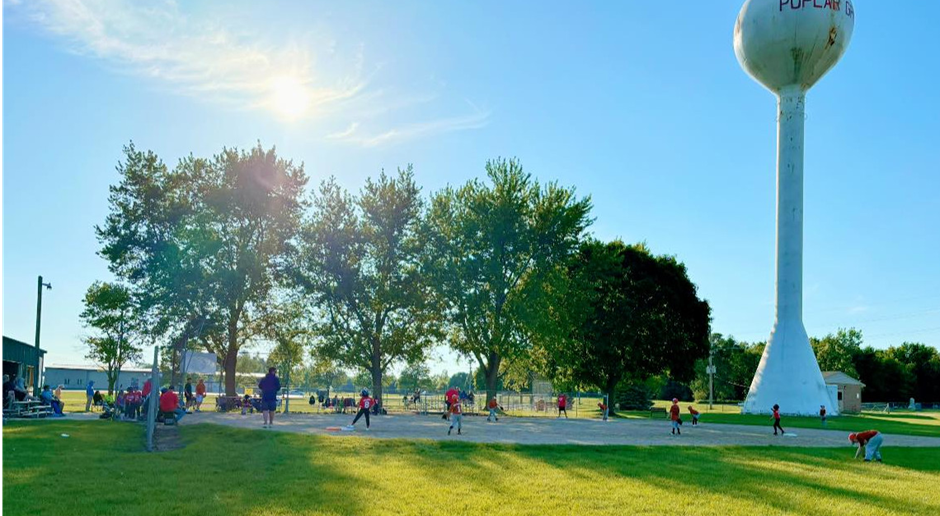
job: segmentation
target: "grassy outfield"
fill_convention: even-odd
[[[885,448],[885,464],[851,461],[852,449],[519,446],[396,440],[375,440],[350,436],[333,438],[202,425],[179,428],[186,448],[152,455],[142,451],[142,427],[133,424],[60,420],[7,423],[3,433],[3,511],[12,514],[52,514],[141,515],[189,514],[231,516],[245,514],[527,514],[538,515],[580,513],[771,515],[781,514],[851,514],[940,514],[940,493],[932,487],[940,484],[940,449]]]

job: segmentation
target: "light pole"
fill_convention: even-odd
[[[40,392],[41,388],[42,375],[41,366],[40,337],[41,325],[42,295],[43,286],[50,290],[52,287],[51,282],[47,283],[43,283],[43,277],[40,275],[37,282],[37,306],[36,323],[34,344],[36,349],[36,354],[35,369],[36,373],[34,387],[34,395],[38,396]]]
[[[709,363],[707,369],[707,373],[709,376],[709,409],[711,410],[713,407],[713,377],[716,371],[713,361],[714,350],[712,348],[709,355]]]

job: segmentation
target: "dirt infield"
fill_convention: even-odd
[[[262,419],[260,414],[242,416],[236,413],[203,412],[185,416],[180,425],[207,423],[251,429],[333,436],[337,438],[352,436],[375,438],[454,440],[488,443],[524,444],[628,445],[733,446],[850,447],[846,432],[815,429],[793,429],[793,435],[775,437],[770,427],[702,423],[696,427],[684,424],[681,436],[671,436],[669,423],[665,420],[613,420],[605,423],[599,420],[571,419],[518,418],[502,417],[498,423],[487,423],[484,417],[464,417],[462,436],[447,436],[448,423],[438,416],[392,415],[373,418],[371,431],[365,431],[365,420],[358,421],[355,431],[330,432],[327,427],[348,425],[353,419],[352,415],[277,414],[274,429],[261,429]],[[893,435],[885,434],[885,446],[920,447],[940,447],[940,438]]]

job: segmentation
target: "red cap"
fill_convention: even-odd
[[[850,442],[855,442],[856,440],[856,433],[850,433],[848,437],[848,438]]]

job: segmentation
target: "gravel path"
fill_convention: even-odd
[[[353,415],[277,414],[274,429],[261,429],[262,418],[260,414],[243,416],[237,413],[202,412],[188,415],[181,421],[181,425],[208,423],[250,429],[334,436],[341,439],[355,434],[359,437],[447,440],[456,440],[486,443],[532,444],[627,445],[745,446],[848,447],[847,433],[843,431],[793,428],[793,435],[774,436],[770,427],[702,423],[695,428],[686,422],[681,436],[671,436],[669,423],[665,420],[616,420],[608,421],[578,419],[518,418],[504,417],[497,423],[487,423],[484,417],[464,416],[463,435],[447,435],[448,424],[438,416],[392,415],[372,418],[372,430],[366,431],[364,418],[357,423],[355,431],[327,432],[326,427],[347,425],[352,421]],[[912,447],[940,447],[940,438],[896,435],[885,434],[885,446]]]

